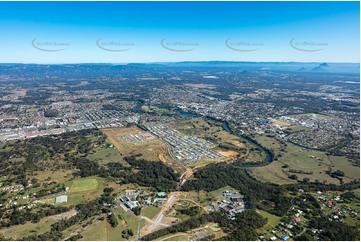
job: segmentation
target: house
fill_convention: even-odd
[[[238,203],[243,202],[243,199],[239,196],[233,196],[229,199],[233,202],[237,202]]]
[[[232,194],[232,192],[227,190],[225,191],[223,191],[222,194],[224,196],[231,196]]]
[[[281,239],[285,241],[289,239],[289,236],[286,234],[282,234],[281,237]]]
[[[332,207],[332,200],[329,200],[327,203],[328,207]]]
[[[137,201],[127,201],[129,202],[125,202],[124,204],[127,208],[132,209],[137,207],[140,206],[139,202]]]
[[[144,200],[144,204],[147,205],[152,205],[152,202],[150,197],[148,197],[148,198]]]
[[[167,196],[166,192],[158,192],[157,195],[157,197],[166,197]]]

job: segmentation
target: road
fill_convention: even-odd
[[[153,232],[157,227],[161,225],[163,226],[166,224],[162,224],[162,221],[165,215],[165,214],[171,207],[174,203],[176,199],[176,197],[180,194],[177,192],[173,192],[169,194],[169,196],[167,200],[162,207],[160,212],[154,217],[156,218],[151,220],[153,221],[149,223],[144,229],[145,234],[147,234]]]
[[[153,224],[156,223],[147,217],[141,216],[141,219],[144,219],[149,223]],[[159,225],[166,227],[170,226],[170,225],[162,223],[159,223]]]

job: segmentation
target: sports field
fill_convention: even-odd
[[[98,180],[95,178],[85,178],[81,179],[78,179],[74,180],[70,188],[70,192],[74,193],[87,191],[90,190],[97,189],[98,185]]]
[[[79,178],[78,178],[72,181],[64,183],[66,187],[69,187],[68,200],[67,204],[75,205],[80,203],[84,201],[87,201],[95,199],[95,198],[100,196],[103,192],[104,184],[103,180],[99,177],[93,176],[95,177]]]

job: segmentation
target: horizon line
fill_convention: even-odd
[[[118,65],[139,64],[152,64],[173,63],[183,63],[187,62],[188,63],[209,62],[220,62],[241,63],[302,63],[306,64],[317,63],[341,64],[360,64],[360,62],[344,62],[322,61],[308,61],[310,62],[304,61],[245,61],[223,60],[209,60],[189,61],[185,60],[183,61],[172,61],[140,62],[121,62],[117,63],[113,62],[74,62],[52,63],[41,63],[27,62],[29,63],[23,62],[0,62],[0,65],[5,64],[13,64],[34,65],[59,65],[74,64],[78,65],[85,64],[97,64]]]

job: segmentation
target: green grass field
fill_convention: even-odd
[[[81,195],[72,194],[68,196],[68,204],[76,205],[82,203],[84,199],[83,198]]]
[[[280,153],[280,150],[282,146],[278,141],[273,138],[265,136],[257,136],[256,138],[257,142],[259,142],[262,146],[266,147],[274,152],[276,156]]]
[[[258,212],[262,217],[267,218],[267,224],[261,229],[259,229],[259,232],[263,233],[267,233],[267,229],[268,230],[275,227],[276,226],[281,222],[281,217],[274,215],[262,210],[257,210],[257,214]]]
[[[80,203],[84,201],[87,201],[95,199],[95,198],[100,196],[103,192],[104,184],[103,180],[99,177],[88,177],[86,178],[78,178],[72,181],[67,182],[66,181],[65,186],[71,188],[69,189],[68,200],[68,204],[71,204],[75,205]]]
[[[119,223],[117,227],[113,228],[109,226],[107,230],[107,240],[112,241],[127,240],[123,238],[122,238],[121,234],[123,230],[127,229],[131,229],[135,235],[137,234],[138,224],[138,220],[136,216],[132,213],[130,214],[126,214],[126,212],[121,208],[115,208],[114,211]],[[118,215],[120,215],[121,219],[118,218]]]
[[[97,189],[99,184],[98,185],[98,180],[95,178],[80,178],[82,179],[77,179],[73,181],[71,186],[70,188],[70,192],[74,193],[87,191],[90,190]]]
[[[17,240],[19,240],[24,237],[32,235],[37,235],[47,232],[45,231],[50,231],[51,225],[57,221],[52,217],[46,217],[42,219],[37,223],[28,222],[22,225],[19,225],[13,226],[9,228],[5,228],[0,230],[0,235],[3,234],[7,239],[11,238]]]
[[[351,180],[354,179],[359,179],[360,177],[360,167],[357,167],[351,164],[347,159],[348,158],[337,156],[330,156],[328,157],[334,167],[332,167],[333,172],[334,171],[337,170],[341,170],[345,172],[345,176]],[[347,178],[346,181],[347,183]]]
[[[118,151],[114,148],[106,147],[108,148],[96,148],[94,152],[88,155],[88,158],[92,160],[96,160],[100,162],[102,164],[106,164],[112,162],[119,162],[123,164],[125,164],[124,160],[123,162],[124,155],[121,155],[119,151]]]
[[[93,224],[82,234],[83,238],[80,240],[87,241],[105,241],[107,240],[106,225],[107,221],[105,219],[102,221],[97,221]]]
[[[141,212],[142,216],[144,216],[150,219],[151,219],[159,213],[161,209],[161,207],[147,206],[149,207],[146,207],[142,208]]]

